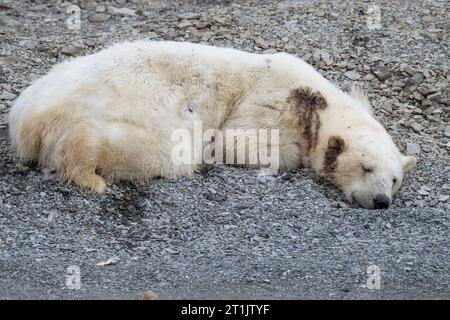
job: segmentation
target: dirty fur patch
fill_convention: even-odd
[[[321,124],[319,115],[319,111],[324,110],[328,105],[326,100],[320,92],[313,92],[311,88],[307,87],[301,87],[296,89],[291,90],[290,94],[288,97],[287,101],[293,105],[296,116],[298,116],[298,123],[303,129],[303,135],[307,145],[307,151],[308,153],[315,148],[318,142],[319,131]]]
[[[337,165],[337,159],[340,154],[344,151],[345,147],[345,143],[341,137],[333,136],[334,137],[330,137],[328,147],[325,153],[324,159],[323,170],[326,175],[330,177],[332,177],[336,169]]]

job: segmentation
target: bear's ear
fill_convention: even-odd
[[[361,104],[370,115],[373,115],[373,110],[371,106],[370,102],[367,97],[362,90],[362,89],[355,85],[354,87],[353,85],[351,92],[351,96]]]
[[[403,159],[403,164],[404,172],[408,172],[412,170],[416,166],[417,162],[417,158],[413,156],[404,156]]]
[[[328,141],[328,147],[333,149],[339,152],[340,153],[345,150],[346,145],[344,140],[339,136],[330,136],[329,140]]]

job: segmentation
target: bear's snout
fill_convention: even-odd
[[[389,197],[385,194],[377,194],[375,198],[373,200],[374,209],[385,209],[389,208],[390,202],[390,201]]]

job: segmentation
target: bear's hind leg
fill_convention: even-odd
[[[55,151],[55,156],[54,160],[60,179],[67,182],[72,182],[84,189],[99,193],[104,192],[106,185],[105,180],[96,173],[97,167],[97,158],[98,146],[101,142],[102,138],[96,131],[85,124],[79,123],[58,141]]]

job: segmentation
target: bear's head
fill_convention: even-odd
[[[362,207],[370,209],[384,209],[389,207],[393,197],[399,189],[403,179],[404,174],[416,166],[416,158],[411,156],[403,156],[398,150],[390,139],[386,139],[374,137],[371,132],[359,131],[356,136],[336,135],[328,137],[328,147],[325,152],[324,158],[323,171],[325,177],[338,186],[344,193],[349,202]]]
[[[333,123],[340,123],[332,130],[328,131],[324,139],[321,169],[322,175],[339,187],[345,194],[348,201],[358,206],[370,209],[384,209],[389,207],[393,197],[399,189],[405,173],[414,168],[417,161],[415,157],[402,155],[387,132],[373,117],[368,101],[361,92],[353,92],[352,97],[353,102],[357,105],[355,109],[346,109],[351,111],[340,115],[342,120],[334,119]]]
[[[392,202],[392,198],[399,189],[405,173],[413,168],[417,161],[415,157],[402,155],[385,129],[373,116],[370,104],[363,92],[355,87],[350,96],[336,87],[323,85],[322,90],[313,90],[308,87],[300,87],[291,91],[287,100],[294,112],[293,117],[300,130],[300,144],[303,152],[302,162],[343,190],[349,202],[370,209],[379,209],[388,208]]]

